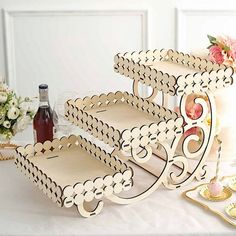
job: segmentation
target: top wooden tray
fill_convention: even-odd
[[[114,69],[116,72],[126,76],[136,81],[139,81],[144,84],[153,88],[164,92],[173,96],[194,93],[213,91],[219,88],[227,87],[233,83],[233,78],[232,76],[234,72],[233,68],[227,66],[214,63],[209,60],[204,59],[172,50],[156,50],[152,51],[144,51],[120,54],[122,53],[117,54],[114,59],[115,64]]]
[[[131,151],[132,155],[137,162],[144,162],[148,160],[151,154],[151,150],[150,144],[154,145],[165,140],[173,140],[177,135],[181,135],[183,131],[183,118],[176,113],[154,103],[125,92],[115,92],[117,93],[102,94],[99,96],[85,97],[84,99],[68,100],[65,106],[65,115],[69,121],[74,123],[84,130],[113,147],[117,149],[127,152]],[[148,151],[150,155],[146,155],[146,158],[137,158],[137,150],[141,147]]]

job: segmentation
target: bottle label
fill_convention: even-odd
[[[37,143],[37,133],[35,129],[33,129],[34,143]]]
[[[57,131],[56,127],[54,125],[53,127],[53,138],[55,138]]]

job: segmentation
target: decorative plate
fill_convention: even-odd
[[[202,197],[207,200],[212,201],[222,201],[227,199],[231,197],[232,196],[232,192],[231,191],[228,187],[224,187],[223,191],[221,195],[216,197],[211,196],[208,188],[207,185],[203,185],[200,189],[199,194],[200,192],[201,197]]]
[[[236,191],[236,177],[232,178],[229,182],[228,185],[231,190]]]
[[[229,204],[225,209],[226,213],[231,217],[236,219],[236,202]]]

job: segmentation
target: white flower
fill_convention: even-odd
[[[19,108],[21,112],[21,113],[26,114],[26,113],[29,109],[29,104],[25,102],[23,102],[19,104]]]
[[[30,108],[29,103],[33,103],[31,99],[27,97],[23,98],[19,96],[17,96],[15,92],[13,90],[9,89],[7,85],[3,82],[0,81],[0,129],[1,127],[0,136],[0,141],[6,139],[4,140],[9,139],[18,132],[24,130],[30,122],[32,120],[33,114],[32,110]],[[11,121],[14,120],[14,122]],[[14,125],[11,124],[14,123]]]
[[[9,119],[15,119],[19,116],[20,112],[20,110],[16,107],[10,107],[10,109],[8,111],[7,115]]]
[[[14,97],[9,101],[9,105],[14,107],[17,106],[18,106],[18,102],[16,98]]]
[[[6,128],[10,128],[11,127],[11,123],[7,120],[3,122],[3,126]]]
[[[5,82],[2,82],[0,77],[0,82],[1,80],[0,85],[0,89],[5,91],[9,91],[9,89]]]
[[[5,92],[0,92],[0,103],[5,103],[7,100],[7,93]]]
[[[28,125],[30,123],[31,119],[29,116],[22,116],[22,117],[17,120],[17,121],[13,126],[14,133],[20,132],[24,130]]]

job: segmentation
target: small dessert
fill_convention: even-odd
[[[218,197],[222,195],[223,191],[223,186],[220,181],[217,181],[219,180],[215,177],[216,178],[211,179],[210,183],[208,185],[208,189],[211,197]]]

